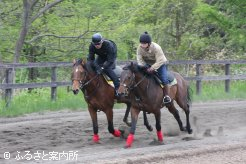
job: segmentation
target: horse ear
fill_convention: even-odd
[[[133,68],[133,62],[131,62],[130,65],[131,68]]]
[[[87,58],[86,58],[84,59],[83,60],[85,64],[87,62]]]
[[[73,64],[77,63],[76,62],[75,58],[74,60],[73,58]]]
[[[82,61],[82,65],[85,65],[86,63],[86,59],[83,59]]]

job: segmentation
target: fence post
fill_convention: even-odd
[[[5,82],[6,80],[6,84],[10,84],[13,83],[13,68],[10,68],[6,69],[5,75],[6,79]],[[12,99],[13,89],[5,89],[5,94],[4,98],[5,96],[6,107],[9,107],[10,103]]]
[[[196,80],[196,94],[199,95],[201,94],[201,79],[197,79],[199,80]],[[196,77],[200,77],[201,71],[201,64],[196,64]]]
[[[230,91],[230,79],[226,79],[228,80],[225,80],[225,92],[229,93]],[[230,75],[230,64],[225,64],[225,75]]]
[[[56,69],[56,67],[52,67],[51,70],[51,82],[56,82],[57,78]],[[51,87],[51,100],[54,101],[56,100],[57,92],[57,87],[55,86],[56,87]]]

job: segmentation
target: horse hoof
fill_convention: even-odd
[[[193,132],[192,128],[191,130],[190,128],[188,131],[188,134],[192,134]]]
[[[131,127],[131,122],[127,122],[126,120],[125,124],[129,127]]]
[[[127,149],[131,147],[130,145],[125,145],[124,148]]]
[[[153,129],[152,126],[148,126],[147,128],[149,132],[150,130],[150,132],[154,130]]]

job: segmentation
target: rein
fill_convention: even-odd
[[[139,82],[137,82],[135,85],[133,85],[135,80],[135,74],[133,73],[133,76],[131,80],[131,83],[130,84],[129,87],[126,86],[125,87],[129,88],[130,90],[134,90],[139,84],[142,83],[143,81],[146,78],[146,75],[143,76]],[[132,85],[133,85],[133,86]],[[132,86],[132,87],[131,86]]]
[[[88,101],[89,97],[90,97],[96,93],[100,85],[100,80],[98,80],[99,78],[99,74],[96,74],[94,77],[87,81],[84,81],[86,80],[88,76],[88,72],[86,70],[85,73],[84,80],[79,79],[72,78],[74,79],[72,80],[78,80],[80,85],[80,89],[84,92],[85,97]],[[87,93],[89,92],[84,88],[87,86],[94,80],[97,79],[97,82],[96,87],[93,92],[89,95]]]
[[[141,105],[141,99],[140,95],[136,89],[135,92],[135,99],[139,107],[139,109],[142,109],[143,107],[143,105]],[[133,90],[135,89],[145,80],[146,76],[145,74],[136,84],[131,87],[131,84],[129,88],[128,86],[129,90],[135,91]],[[135,79],[135,75],[133,72],[133,76],[134,75],[132,79],[131,78],[132,82],[130,82],[134,84]],[[148,92],[149,84],[149,79],[146,87],[147,88],[147,92]]]
[[[80,82],[80,89],[82,90],[82,89],[84,89],[85,86],[87,86],[89,83],[92,82],[92,81],[97,78],[98,79],[99,78],[99,75],[98,74],[96,75],[94,77],[89,80],[87,82],[83,83],[81,80],[79,81]],[[86,79],[87,74],[85,75],[85,79]],[[86,72],[87,73],[87,72]]]
[[[84,93],[86,100],[88,101],[91,96],[92,96],[97,92],[100,85],[99,80],[97,80],[97,84],[96,87],[93,92],[89,95],[88,96],[88,91],[84,88],[91,83],[94,79],[99,79],[99,75],[98,74],[96,75],[92,78],[83,84],[84,83],[79,83],[81,84],[80,87],[80,88]]]

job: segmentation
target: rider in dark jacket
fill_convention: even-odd
[[[94,65],[96,69],[98,74],[101,74],[103,70],[106,74],[113,81],[115,88],[115,96],[118,97],[118,90],[120,82],[117,76],[113,70],[114,69],[116,65],[117,51],[117,47],[115,43],[113,41],[109,40],[103,39],[100,33],[97,33],[92,36],[92,41],[89,47],[89,51],[88,58],[89,61],[94,61]],[[96,61],[95,58],[95,53],[97,56]]]

